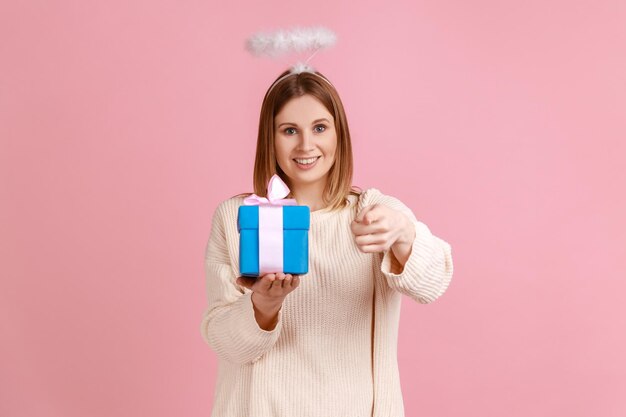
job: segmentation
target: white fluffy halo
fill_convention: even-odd
[[[260,56],[265,55],[273,57],[279,56],[291,52],[301,52],[309,50],[316,50],[327,48],[334,45],[337,38],[334,32],[327,28],[323,27],[313,27],[309,28],[296,28],[289,30],[280,30],[270,33],[257,33],[248,38],[246,42],[246,48],[255,55]]]

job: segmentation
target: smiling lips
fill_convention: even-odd
[[[293,160],[296,162],[296,165],[299,169],[304,170],[308,170],[313,168],[321,157],[322,156],[320,156],[316,157],[303,159],[298,158]]]
[[[313,163],[320,157],[318,156],[319,157],[305,158],[295,158],[294,160],[298,163],[304,165],[308,165]]]

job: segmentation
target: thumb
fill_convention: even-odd
[[[369,205],[362,209],[358,214],[354,220],[360,223],[370,224],[372,222],[368,220],[370,219],[366,219],[366,214],[372,210],[375,206],[373,205]]]

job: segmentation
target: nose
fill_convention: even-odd
[[[305,130],[305,131],[302,132],[298,146],[298,150],[304,153],[308,152],[314,149],[312,133]]]

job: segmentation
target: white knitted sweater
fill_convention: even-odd
[[[433,235],[425,224],[417,220],[410,209],[397,199],[370,187],[359,196],[349,195],[350,205],[339,211],[320,210],[312,212],[309,236],[309,273],[301,276],[300,285],[286,297],[278,314],[278,323],[272,331],[261,330],[255,319],[250,290],[235,283],[239,268],[239,237],[237,229],[237,211],[244,197],[233,197],[221,203],[215,211],[205,257],[206,286],[208,302],[201,324],[201,335],[218,356],[218,370],[212,417],[401,417],[404,411],[397,361],[398,326],[402,293],[420,303],[430,303],[442,295],[448,287],[453,273],[451,245]],[[397,261],[390,250],[383,253],[361,253],[356,244],[349,225],[361,209],[377,202],[405,212],[417,228],[411,254],[400,275],[391,273],[391,263]]]

